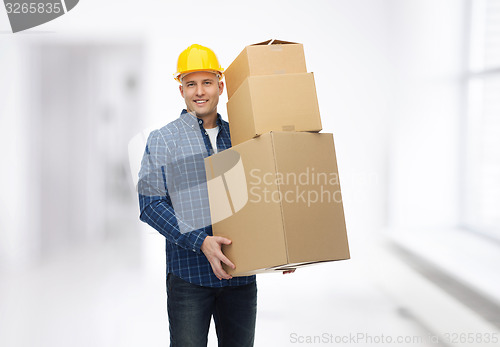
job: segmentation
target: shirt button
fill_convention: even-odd
[[[208,135],[206,131],[205,134],[206,135]]]
[[[202,120],[199,120],[199,124],[202,124]]]

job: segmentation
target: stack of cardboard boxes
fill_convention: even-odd
[[[228,97],[227,108],[233,147],[205,159],[207,181],[214,235],[224,236],[232,240],[232,244],[223,247],[224,254],[236,265],[236,269],[224,268],[227,272],[235,276],[286,270],[320,262],[349,259],[349,253],[336,159],[332,134],[318,133],[322,128],[313,74],[307,72],[302,44],[274,40],[247,46],[227,69],[225,74]]]

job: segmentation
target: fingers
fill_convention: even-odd
[[[235,266],[222,252],[221,250],[214,255],[213,263],[211,260],[210,262],[214,271],[214,273],[219,279],[223,278],[224,279],[228,279],[232,278],[232,276],[226,273],[222,267],[222,263],[226,264],[234,270]]]
[[[221,252],[220,253],[219,260],[233,269],[235,269],[235,265]]]
[[[224,237],[218,236],[216,236],[214,237],[216,241],[220,244],[223,244],[227,245],[231,244],[232,241],[231,240]]]
[[[224,279],[230,279],[233,277],[232,276],[226,273],[222,267],[220,260],[216,259],[214,262],[210,261],[211,266],[213,271],[215,275],[219,280]]]
[[[221,249],[221,245],[227,245],[231,244],[231,240],[223,237],[217,236],[208,236],[205,240],[203,244],[201,249],[207,258],[211,266],[214,273],[218,279],[230,279],[233,277],[223,270],[222,262],[234,270],[235,266],[223,253]]]

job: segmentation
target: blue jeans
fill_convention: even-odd
[[[219,288],[203,287],[189,283],[170,273],[167,277],[167,304],[171,347],[195,347],[206,346],[211,317],[214,317],[219,347],[248,347],[253,346],[254,340],[257,303],[257,291],[256,282],[240,286],[232,286]]]

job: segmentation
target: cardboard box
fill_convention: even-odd
[[[309,131],[316,132],[322,129],[313,73],[298,73],[296,74],[254,76],[248,77],[237,91],[227,103],[227,108],[232,144],[234,146],[261,134],[272,131]]]
[[[225,77],[227,93],[230,99],[246,78],[250,76],[307,72],[304,54],[303,45],[298,43],[275,40],[270,40],[263,42],[248,46],[244,49],[225,71]]]
[[[237,266],[234,271],[224,265],[225,270],[234,276],[241,276],[259,273],[279,271],[320,262],[349,259],[349,250],[332,133],[271,132],[211,156],[205,159],[207,182],[214,235],[224,236],[232,240],[232,245],[223,246],[223,253]]]

